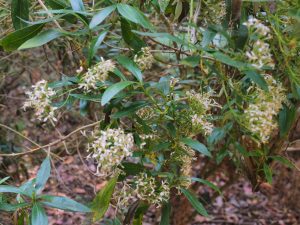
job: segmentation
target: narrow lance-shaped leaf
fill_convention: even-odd
[[[107,7],[101,10],[101,11],[94,15],[89,25],[90,30],[91,29],[95,28],[95,27],[103,22],[116,8],[116,5],[112,5],[112,6]]]
[[[45,185],[50,175],[51,169],[50,159],[51,158],[47,157],[46,158],[41,165],[41,166],[37,174],[36,181],[36,186],[35,186],[37,190],[38,190],[42,189]]]
[[[265,163],[263,166],[263,170],[267,180],[267,182],[271,184],[272,182],[272,171],[270,167]]]
[[[121,82],[114,84],[105,90],[104,94],[103,95],[101,100],[101,104],[104,105],[106,104],[117,94],[128,86],[134,83],[135,82],[128,81],[124,81],[122,82]]]
[[[85,11],[84,5],[82,0],[70,0],[71,5],[73,10],[76,11]]]
[[[29,20],[29,1],[27,0],[12,0],[11,5],[11,16],[12,20],[15,30],[17,30],[26,27],[28,24],[23,20]]]
[[[89,50],[88,61],[89,59],[89,65],[91,65],[92,61],[93,58],[96,53],[98,48],[99,48],[100,45],[103,41],[107,34],[107,31],[102,31],[104,32],[101,32],[99,36],[93,40],[92,40]]]
[[[48,225],[48,218],[43,207],[38,203],[35,203],[33,206],[31,216],[31,225]]]
[[[138,68],[136,64],[132,60],[125,56],[118,56],[117,59],[118,62],[128,70],[135,76],[138,81],[142,82],[143,79],[141,70]]]
[[[94,212],[93,221],[98,221],[103,217],[109,206],[110,200],[115,188],[116,183],[118,179],[118,176],[117,176],[113,178],[105,185],[105,186],[97,195],[95,198],[92,203],[92,211]]]
[[[170,219],[171,207],[170,203],[166,203],[168,204],[164,204],[162,208],[162,213],[161,218],[160,225],[170,225]]]
[[[43,206],[44,205],[50,207],[64,210],[68,211],[81,212],[88,213],[86,212],[91,212],[90,208],[69,198],[65,197],[58,196],[44,195],[42,196],[41,197]]]
[[[32,48],[41,46],[55,39],[64,35],[63,33],[59,31],[54,29],[50,29],[42,32],[36,36],[28,40],[24,43],[18,48],[19,50],[24,49]]]
[[[37,35],[42,29],[44,25],[45,24],[34,24],[36,25],[29,26],[18,30],[14,32],[9,34],[4,38],[1,40],[0,45],[3,46],[4,50],[9,51],[15,50],[16,49],[23,44],[23,43]]]
[[[211,157],[211,153],[208,150],[206,146],[199,142],[199,141],[188,138],[183,138],[181,141],[185,144],[192,148],[193,149],[209,157]]]
[[[151,29],[152,27],[150,23],[146,17],[144,16],[142,12],[141,12],[137,9],[129,5],[120,3],[118,4],[117,5],[117,9],[120,14],[125,18],[130,21],[140,25],[144,27],[144,28]]]
[[[191,204],[199,214],[204,215],[202,216],[208,217],[208,214],[202,203],[200,203],[198,199],[195,196],[195,195],[188,190],[184,189],[181,189],[181,192],[184,194]]]

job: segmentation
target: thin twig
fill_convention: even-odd
[[[69,138],[71,136],[78,132],[87,128],[95,126],[99,124],[99,121],[92,123],[81,127],[73,131],[67,135],[57,140],[43,146],[40,145],[36,143],[30,139],[26,137],[20,133],[5,125],[1,124],[0,125],[1,126],[6,128],[18,134],[25,139],[36,145],[38,147],[25,152],[17,153],[4,154],[0,154],[0,156],[11,157],[23,155],[29,154],[37,151],[41,149],[47,148],[58,144]]]
[[[50,18],[53,18],[53,20],[57,27],[61,30],[63,30],[61,26],[59,24],[55,18],[54,20],[53,14],[49,12],[49,10],[48,9],[42,1],[43,0],[38,0],[38,1],[41,6],[47,13]]]

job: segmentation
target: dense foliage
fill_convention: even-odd
[[[32,212],[30,217],[25,213],[21,214],[33,225],[47,224],[44,205],[73,211],[92,212],[94,221],[102,219],[110,203],[117,211],[115,222],[142,224],[142,215],[151,204],[162,209],[162,224],[169,224],[171,198],[177,195],[184,195],[199,214],[208,216],[206,209],[189,188],[192,182],[199,182],[219,191],[218,187],[206,180],[203,171],[193,171],[193,163],[198,159],[206,162],[211,167],[217,167],[224,162],[234,166],[235,170],[246,175],[253,185],[253,190],[259,190],[261,184],[272,181],[272,162],[277,161],[293,166],[283,155],[283,147],[296,118],[300,98],[299,53],[300,2],[296,0],[280,1],[232,1],[176,0],[117,1],[47,0],[35,2],[27,0],[11,0],[11,18],[15,31],[8,34],[0,41],[4,51],[24,51],[47,44],[51,49],[68,42],[75,46],[78,53],[78,66],[76,74],[64,74],[60,80],[40,80],[27,93],[28,99],[24,104],[24,110],[31,110],[36,122],[58,123],[65,110],[79,110],[84,117],[92,109],[99,120],[81,129],[88,153],[88,158],[93,159],[97,167],[96,176],[102,176],[110,180],[88,207],[61,197],[44,195],[40,193],[50,174],[50,151],[36,177],[20,187],[0,185],[0,192],[10,192],[18,194],[15,203],[7,202],[4,194],[0,200],[0,209],[10,211],[20,210]],[[84,130],[93,126],[93,131]]]

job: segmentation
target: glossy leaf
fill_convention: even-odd
[[[109,206],[110,200],[115,188],[116,183],[118,179],[118,176],[117,176],[108,181],[108,182],[102,190],[100,190],[100,191],[95,198],[92,203],[92,211],[94,212],[93,221],[98,221],[103,217],[107,210]]]
[[[0,202],[1,203],[0,206],[0,211],[13,212],[24,207],[26,207],[30,205],[30,203],[24,203],[12,204],[4,203]]]
[[[170,225],[170,219],[171,209],[171,205],[168,203],[167,203],[163,205],[162,209],[161,218],[160,225]]]
[[[9,51],[15,50],[19,48],[23,43],[37,35],[42,29],[44,25],[45,24],[34,24],[36,25],[29,26],[18,30],[14,32],[9,34],[1,40],[0,44],[3,46],[4,50]]]
[[[8,185],[0,185],[0,193],[12,193],[21,194],[21,190],[17,187],[12,186]]]
[[[211,188],[220,194],[222,194],[220,189],[214,184],[209,181],[208,181],[204,179],[194,177],[190,180],[199,182]]]
[[[0,184],[1,184],[7,181],[10,177],[6,177],[0,180]]]
[[[91,212],[91,209],[86,206],[71,199],[66,197],[56,196],[48,195],[44,195],[42,196],[41,197],[43,206],[44,205],[53,208],[62,209],[62,210],[78,212],[82,212],[84,213]]]
[[[84,5],[82,0],[69,0],[71,4],[73,10],[76,11],[85,11]]]
[[[268,158],[272,159],[281,163],[284,165],[289,167],[290,168],[295,168],[295,166],[291,161],[286,158],[282,156],[269,156]]]
[[[203,216],[208,217],[208,214],[202,203],[200,202],[199,201],[194,194],[189,191],[190,190],[185,189],[181,189],[181,192],[184,194],[191,204],[195,209],[197,212]]]
[[[159,5],[162,12],[165,12],[166,9],[169,4],[170,0],[158,0]]]
[[[288,107],[284,105],[279,113],[279,123],[280,133],[280,137],[283,137],[288,134],[288,133],[296,118],[297,111],[295,106]]]
[[[121,25],[122,37],[126,44],[127,44],[137,52],[141,50],[141,48],[146,46],[145,42],[137,35],[136,34],[132,32],[133,26],[132,28],[132,23],[131,23],[127,20],[123,18],[121,18]]]
[[[272,171],[270,167],[265,163],[263,166],[263,170],[268,183],[269,183],[271,184],[273,179],[272,178]]]
[[[28,24],[24,21],[28,21],[29,19],[29,0],[12,0],[11,3],[11,16],[12,20],[15,30],[17,30],[26,27]]]
[[[116,8],[116,5],[112,5],[112,6],[107,7],[101,10],[101,11],[94,15],[90,23],[89,24],[89,28],[91,29],[95,28],[95,27],[103,22]]]
[[[99,47],[103,41],[107,34],[107,31],[104,31],[100,33],[99,36],[92,40],[89,50],[89,56],[88,54],[89,64],[91,64],[92,60],[96,53]]]
[[[38,203],[35,203],[33,206],[31,214],[31,225],[48,225],[48,218],[43,207]]]
[[[185,138],[181,140],[182,142],[190,147],[195,150],[201,153],[206,156],[211,157],[211,153],[208,150],[206,146],[199,142],[199,141],[188,138]]]
[[[135,82],[128,81],[124,81],[122,82],[121,82],[114,84],[105,90],[104,94],[103,95],[101,100],[101,104],[104,105],[106,104],[117,94],[128,86],[134,83]]]
[[[247,78],[249,78],[252,82],[256,83],[259,87],[266,91],[268,91],[268,85],[266,81],[265,80],[262,75],[252,70],[247,70],[249,71],[244,71],[244,74],[245,72]]]
[[[150,23],[146,17],[144,16],[142,12],[141,12],[137,9],[129,5],[120,3],[118,4],[117,5],[117,9],[120,14],[126,19],[130,21],[140,25],[144,27],[145,28],[150,29],[152,28]]]
[[[42,32],[36,36],[28,40],[24,43],[18,48],[19,50],[24,49],[32,48],[41,46],[55,39],[64,35],[63,33],[59,31],[54,29],[50,29]]]
[[[141,70],[138,68],[136,64],[132,60],[125,56],[118,56],[117,59],[118,62],[128,70],[135,76],[137,80],[141,82],[143,79]]]
[[[51,168],[50,158],[48,157],[47,156],[41,165],[41,166],[37,174],[36,180],[36,184],[35,186],[37,190],[41,190],[45,185],[50,176]]]

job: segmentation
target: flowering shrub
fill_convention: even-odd
[[[125,225],[134,219],[139,225],[140,209],[153,205],[162,209],[162,222],[170,217],[169,205],[177,195],[184,195],[199,214],[207,216],[206,208],[189,189],[193,182],[198,181],[218,190],[216,186],[205,179],[205,174],[200,171],[193,170],[193,162],[197,159],[203,159],[214,167],[229,162],[250,179],[254,190],[259,190],[262,183],[272,181],[271,166],[274,160],[291,165],[282,155],[281,142],[287,140],[295,119],[300,97],[299,56],[299,39],[294,32],[299,23],[299,4],[294,1],[263,2],[251,1],[206,1],[201,6],[201,1],[121,1],[103,1],[98,4],[74,0],[69,3],[50,0],[41,5],[45,9],[38,13],[48,18],[30,23],[14,10],[12,16],[16,30],[2,39],[1,44],[6,51],[22,50],[47,44],[53,49],[56,42],[71,40],[79,44],[80,62],[75,74],[71,73],[53,82],[42,80],[33,86],[24,105],[25,110],[32,108],[37,119],[46,122],[50,120],[57,124],[62,116],[62,109],[75,110],[77,101],[87,111],[92,104],[99,107],[98,115],[99,121],[93,124],[93,131],[84,131],[82,137],[86,142],[87,158],[92,159],[97,166],[96,174],[110,181],[98,194],[90,207],[95,221],[102,219],[110,203],[116,210],[117,220],[124,220]]]

